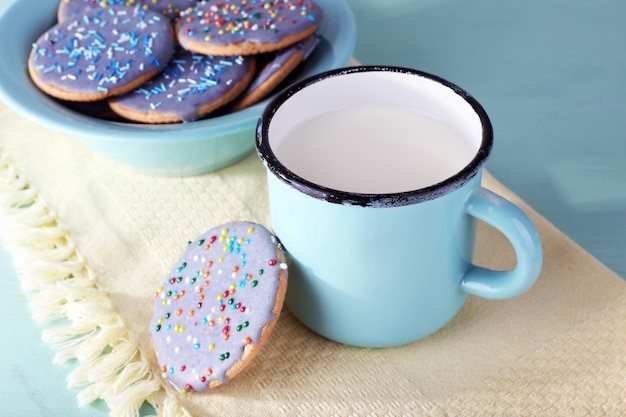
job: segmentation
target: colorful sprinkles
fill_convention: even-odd
[[[181,13],[178,30],[178,36],[181,43],[189,41],[218,45],[227,45],[244,41],[256,43],[277,43],[288,36],[298,34],[313,27],[319,27],[322,19],[321,10],[313,1],[295,0],[209,0],[200,3],[195,7],[186,9]]]
[[[96,9],[65,22],[57,24],[40,37],[32,47],[29,69],[41,83],[53,85],[61,90],[100,97],[108,91],[121,88],[147,72],[160,71],[173,55],[173,41],[170,35],[170,23],[159,14],[138,8],[112,6],[105,9]]]
[[[260,343],[264,326],[278,317],[273,312],[280,290],[284,296],[285,286],[279,279],[279,274],[286,274],[287,265],[282,261],[282,252],[275,238],[262,225],[246,222],[233,222],[219,228],[211,229],[196,240],[189,243],[181,258],[161,287],[155,293],[154,314],[151,323],[151,331],[163,377],[167,379],[183,393],[206,390],[211,381],[226,382],[228,370],[241,360],[247,346],[254,347]]]
[[[177,120],[185,122],[195,120],[213,110],[210,103],[220,101],[247,75],[251,68],[253,58],[237,56],[231,57],[220,57],[197,54],[180,49],[176,53],[164,71],[131,93],[111,100],[114,106],[118,106],[125,111],[134,111],[144,113],[157,110],[161,113],[176,116]]]
[[[88,115],[115,121],[129,121],[152,124],[190,122],[209,116],[235,112],[250,106],[265,98],[316,47],[315,34],[323,19],[322,9],[312,0],[60,0],[57,15],[58,23],[42,34],[33,45],[28,60],[28,71],[31,79],[41,91],[66,103],[71,109]],[[276,52],[274,62],[258,72],[259,62],[267,62],[271,52]],[[205,47],[191,47],[200,44]]]

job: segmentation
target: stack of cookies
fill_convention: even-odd
[[[188,122],[220,113],[241,110],[256,103],[268,95],[311,53],[318,43],[315,33],[319,29],[323,16],[321,8],[311,0],[61,0],[58,10],[58,23],[44,33],[33,45],[28,62],[29,74],[35,85],[45,93],[93,115],[111,113],[126,120],[143,123],[165,123]]]

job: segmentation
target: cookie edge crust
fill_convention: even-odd
[[[27,68],[29,76],[36,87],[42,92],[54,98],[68,101],[79,102],[92,102],[107,99],[128,93],[134,90],[161,72],[164,67],[147,71],[127,83],[115,88],[108,89],[107,91],[83,92],[65,89],[53,83],[47,83],[42,81],[39,77],[39,72],[35,67],[33,58],[36,52],[32,47],[27,62]],[[173,45],[176,41],[176,36],[171,24],[169,25],[169,32]],[[34,42],[37,43],[46,32],[45,32]],[[173,56],[173,49],[169,59]]]
[[[207,55],[226,56],[251,55],[272,52],[285,48],[305,39],[317,31],[319,25],[313,25],[297,33],[286,36],[277,42],[269,43],[253,42],[245,40],[237,43],[221,44],[212,44],[209,42],[204,42],[191,40],[185,36],[180,34],[183,30],[184,25],[182,21],[178,21],[175,28],[175,32],[179,43],[183,48],[193,52]]]
[[[180,117],[172,113],[160,112],[158,110],[145,112],[132,109],[119,104],[114,100],[109,100],[109,105],[116,114],[128,120],[148,124],[185,123]],[[200,106],[194,119],[189,121],[197,120],[224,106],[237,98],[247,87],[251,82],[256,71],[256,59],[253,57],[247,57],[250,61],[248,71],[243,78],[238,81],[235,86],[224,95],[220,96],[215,100]],[[132,94],[132,90],[128,93]]]
[[[274,73],[262,84],[255,90],[239,98],[234,104],[231,109],[233,111],[240,111],[257,103],[266,97],[297,68],[300,63],[303,62],[304,54],[298,51],[293,56],[289,58],[281,68],[281,70]]]
[[[208,385],[209,389],[217,387],[231,380],[242,372],[257,356],[261,351],[270,336],[278,321],[284,305],[288,282],[288,274],[287,270],[281,268],[278,277],[279,283],[274,304],[271,310],[275,317],[264,325],[261,331],[259,342],[255,344],[247,345],[244,349],[241,359],[226,371],[227,380],[223,382],[218,380],[212,380]],[[276,255],[279,263],[286,263],[285,254],[284,250],[281,244],[277,242]]]

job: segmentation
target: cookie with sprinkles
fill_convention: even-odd
[[[187,122],[196,120],[227,104],[241,94],[251,81],[255,72],[255,57],[220,57],[197,54],[180,49],[162,72],[132,92],[111,99],[109,103],[112,109],[121,116],[134,121],[145,123],[164,123]]]
[[[198,0],[61,0],[58,7],[57,16],[59,22],[64,21],[75,17],[86,12],[89,8],[100,7],[106,7],[116,5],[131,7],[139,7],[161,13],[172,21],[176,19],[182,11],[190,7],[194,7],[198,2]]]
[[[316,47],[318,40],[314,34],[304,40],[277,52],[271,56],[269,60],[256,75],[252,82],[244,92],[236,101],[231,108],[232,111],[237,111],[253,105],[269,95],[302,61],[306,60]]]
[[[268,338],[280,315],[287,285],[287,268],[282,247],[271,233],[261,225],[249,222],[232,222],[212,229],[190,242],[180,259],[155,294],[154,311],[150,324],[151,335],[163,377],[181,392],[201,391],[218,386],[234,377],[252,361]]]
[[[321,8],[311,0],[207,0],[182,12],[176,24],[176,32],[179,43],[186,49],[199,53],[218,55],[249,55],[276,51],[301,41],[314,33],[320,27],[323,16]]]
[[[164,69],[174,53],[174,41],[171,25],[167,18],[158,13],[137,7],[131,8],[124,6],[111,6],[106,8],[92,9],[71,19],[57,24],[45,32],[33,45],[28,61],[28,71],[33,82],[44,92],[59,99],[73,101],[96,101],[131,91]]]

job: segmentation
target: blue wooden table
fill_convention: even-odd
[[[626,279],[626,130],[626,56],[624,52],[626,4],[623,0],[530,0],[523,2],[512,0],[347,0],[355,14],[358,30],[356,56],[362,63],[407,66],[438,74],[470,91],[486,108],[492,119],[496,135],[495,149],[488,168],[497,178],[583,247]],[[40,330],[32,322],[8,257],[0,250],[0,275],[4,288],[0,316],[14,318],[5,326],[5,334],[20,341],[0,344],[0,402],[3,416],[106,416],[106,412],[98,404],[78,411],[73,393],[66,389],[65,376],[70,369],[51,364],[52,354],[40,340]]]

